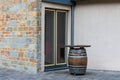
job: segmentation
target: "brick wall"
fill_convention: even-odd
[[[36,0],[0,0],[0,67],[8,68],[17,70],[24,71],[32,73],[36,73],[38,68],[40,69],[40,49],[40,35],[41,31],[40,20],[41,13],[40,10],[41,6],[41,2]],[[36,63],[39,62],[39,64]]]

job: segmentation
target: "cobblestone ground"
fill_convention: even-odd
[[[120,80],[120,72],[116,71],[108,71],[92,70],[87,70],[87,71],[86,75],[76,75],[78,76],[70,75],[68,71],[68,70],[50,71],[52,72],[44,72],[36,74],[28,74],[23,72],[13,71],[15,70],[0,69],[0,80]]]

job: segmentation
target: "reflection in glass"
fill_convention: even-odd
[[[46,10],[45,13],[45,65],[55,64],[54,63],[54,11],[50,11]]]
[[[57,12],[57,61],[58,65],[60,63],[65,63],[65,52],[64,48],[65,44],[65,34],[66,20],[66,12]]]

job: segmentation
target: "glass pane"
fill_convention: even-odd
[[[45,13],[45,65],[55,64],[54,63],[54,11],[50,11],[46,10]]]
[[[66,12],[57,12],[57,63],[65,63],[65,52],[64,48],[65,44],[65,34],[66,20]]]

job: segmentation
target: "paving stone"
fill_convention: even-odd
[[[0,68],[0,80],[120,80],[120,71],[112,71],[96,70],[87,70],[87,73],[84,75],[73,75],[69,74],[69,73],[68,69],[64,70],[53,71],[47,72],[41,72],[37,74],[30,74],[23,72],[16,71],[14,70],[4,69]]]

